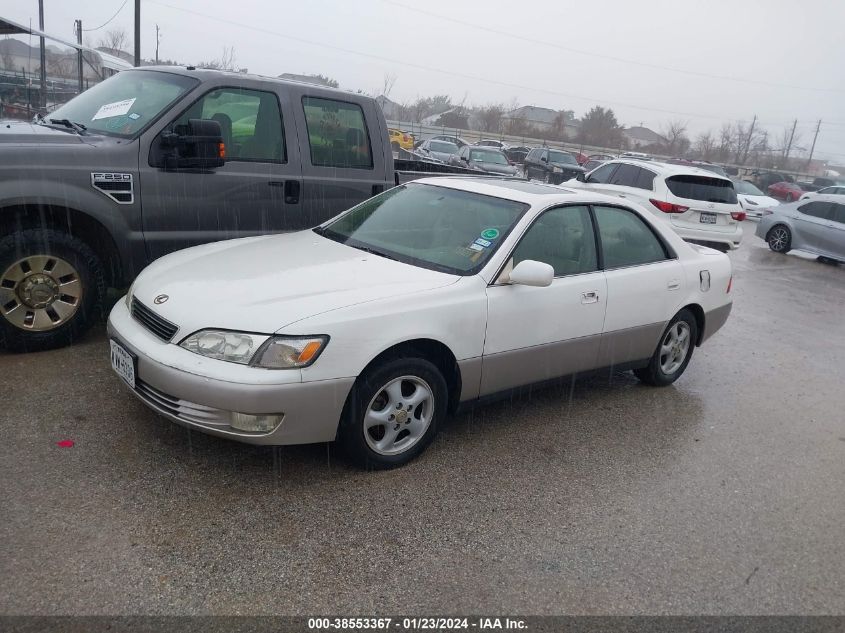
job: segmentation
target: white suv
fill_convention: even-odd
[[[738,201],[732,181],[712,172],[694,167],[633,159],[619,159],[605,163],[582,177],[577,178],[581,182],[567,181],[566,186],[576,186],[620,197],[637,203],[667,222],[685,240],[723,249],[734,249],[739,246],[743,234],[741,223],[746,217]]]

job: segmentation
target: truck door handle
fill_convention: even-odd
[[[587,291],[582,293],[581,303],[586,304],[597,303],[599,299],[598,291]]]
[[[680,280],[676,279],[671,279],[667,284],[667,289],[671,291],[679,289],[681,284],[680,285]]]
[[[286,204],[298,204],[300,195],[300,183],[295,180],[287,180],[284,184],[284,200]]]

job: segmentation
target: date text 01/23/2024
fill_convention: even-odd
[[[316,631],[343,630],[397,630],[402,631],[425,630],[522,630],[527,628],[524,620],[511,618],[491,617],[483,617],[475,619],[463,618],[428,617],[384,618],[336,618],[319,617],[308,619],[308,629]]]

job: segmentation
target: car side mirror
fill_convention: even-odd
[[[174,127],[173,131],[162,133],[161,138],[161,148],[158,166],[168,169],[179,169],[192,168],[207,169],[221,167],[225,164],[225,155],[226,149],[223,140],[221,124],[217,121],[208,119],[190,119],[187,125],[179,125]]]
[[[551,265],[541,262],[533,260],[523,260],[513,268],[508,277],[510,283],[514,284],[538,287],[545,287],[550,285],[554,278],[554,270]]]
[[[587,182],[587,177],[586,173],[582,172],[580,172],[576,174],[576,180],[582,182]]]
[[[544,156],[543,156],[539,159],[543,162],[548,162],[548,158]]]

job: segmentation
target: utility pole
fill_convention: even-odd
[[[140,4],[141,0],[135,0],[134,31],[134,66],[138,68],[141,64],[140,22],[141,9]]]
[[[809,170],[810,164],[811,163],[817,138],[820,130],[820,126],[822,121],[819,118],[815,132],[808,160],[806,169]]]
[[[797,124],[797,119],[795,119],[793,125],[785,152],[784,159],[785,165],[789,158],[789,156],[793,142],[795,132]]]
[[[755,114],[751,123],[746,141],[744,147],[740,162],[740,165],[744,165],[750,148],[751,141],[753,137],[754,130],[756,125],[757,115]]]
[[[160,29],[158,24],[155,25],[156,31],[156,38],[155,61],[157,65],[159,62],[159,53],[160,33]]]
[[[80,93],[84,91],[83,84],[83,52],[81,48],[77,50],[78,73],[78,89]],[[77,42],[81,47],[82,44],[82,23],[81,19],[75,20],[75,27]]]
[[[40,42],[40,109],[46,110],[47,99],[46,76],[46,56],[45,39],[42,34],[39,38]],[[44,30],[44,11],[43,0],[39,0],[39,29],[43,34]]]

